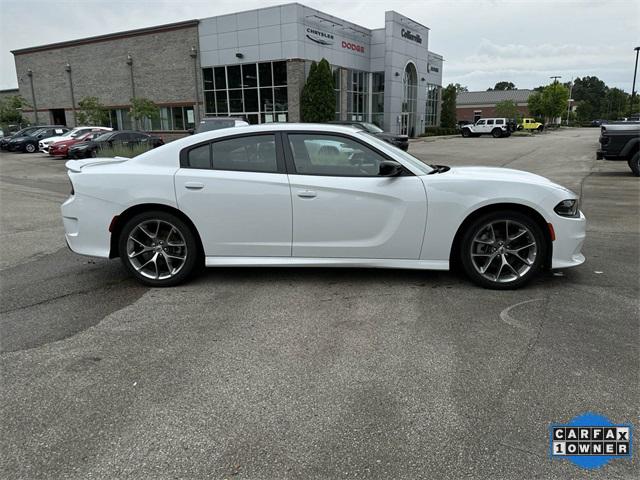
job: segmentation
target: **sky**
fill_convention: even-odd
[[[369,28],[384,27],[384,11],[395,10],[431,28],[428,49],[444,56],[443,84],[460,83],[472,90],[485,90],[499,81],[511,81],[519,88],[531,88],[549,83],[551,75],[560,75],[562,81],[593,74],[606,82],[609,86],[631,91],[635,58],[634,47],[640,46],[640,0],[343,0],[298,0],[303,4]],[[13,57],[10,50],[190,19],[202,18],[289,2],[285,0],[44,0],[0,0],[0,89],[17,87]],[[640,89],[640,79],[635,87]]]

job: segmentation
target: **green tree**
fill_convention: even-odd
[[[469,91],[467,87],[458,83],[455,83],[454,86],[457,93],[466,92],[468,92]]]
[[[505,81],[501,81],[496,83],[494,87],[492,88],[487,89],[487,91],[498,90],[516,90],[515,84],[511,82]]]
[[[304,85],[301,97],[301,114],[303,122],[313,122],[324,123],[335,119],[335,91],[334,80],[330,64],[324,57],[319,63],[313,62],[310,69],[309,75]]]
[[[608,89],[605,83],[596,76],[586,76],[582,78],[575,78],[572,91],[572,98],[577,102],[585,102],[590,104],[591,108],[591,113],[592,119],[606,117],[607,109],[605,98]]]
[[[146,98],[140,97],[132,98],[130,100],[131,105],[130,112],[131,117],[134,119],[134,124],[135,128],[143,124],[144,119],[148,119],[150,120],[158,118],[160,114],[160,109],[154,102]]]
[[[450,84],[442,90],[442,99],[441,122],[441,127],[448,128],[455,128],[457,119],[456,112],[457,84]]]
[[[79,125],[86,125],[97,126],[106,125],[109,119],[107,110],[97,97],[85,97],[78,102],[79,109],[77,113],[77,121]]]
[[[26,123],[26,121],[22,115],[22,108],[27,105],[26,101],[19,95],[11,96],[1,101],[0,102],[0,125],[4,126],[13,125],[21,125]]]
[[[583,101],[577,103],[576,109],[576,113],[577,119],[581,122],[587,122],[594,119],[592,106],[590,103]]]
[[[609,88],[606,93],[603,104],[603,118],[610,120],[614,120],[626,116],[628,110],[629,100],[629,95],[621,89],[613,87],[615,88]]]
[[[569,91],[565,86],[557,82],[555,82],[545,87],[541,92],[535,92],[531,94],[528,100],[528,110],[533,115],[543,117],[547,122],[552,121],[562,116],[567,109],[569,96]]]
[[[518,113],[518,109],[516,103],[512,100],[504,100],[497,103],[495,108],[495,112],[496,116],[501,117],[512,118],[516,118]]]

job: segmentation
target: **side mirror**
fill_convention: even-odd
[[[379,168],[379,176],[383,176],[390,177],[397,176],[401,174],[403,170],[402,165],[395,161],[390,160],[380,161]]]

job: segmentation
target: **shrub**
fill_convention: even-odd
[[[98,153],[98,157],[121,157],[132,158],[145,152],[153,148],[147,142],[127,145],[119,144],[114,144],[111,146],[101,148]]]
[[[460,132],[455,128],[439,127],[426,127],[424,133],[420,136],[434,136],[451,135],[455,135]]]

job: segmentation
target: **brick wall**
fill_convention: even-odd
[[[482,111],[481,116],[485,118],[488,117],[495,117],[495,107],[493,104],[492,106],[460,107],[456,108],[457,121],[465,120],[473,122],[474,118],[474,111]],[[517,108],[519,113],[523,116],[530,116],[526,105],[518,105]]]
[[[31,69],[38,112],[39,122],[49,121],[49,109],[66,108],[67,124],[72,125],[73,121],[69,74],[65,69],[66,64],[70,63],[76,105],[84,97],[96,95],[105,106],[118,107],[127,106],[132,95],[130,67],[127,63],[127,54],[132,56],[136,97],[148,98],[155,102],[168,103],[196,104],[194,60],[190,55],[190,48],[198,45],[197,25],[192,25],[179,28],[97,41],[32,51],[14,52],[20,94],[31,104],[32,94],[27,71]],[[24,112],[33,120],[33,112]],[[202,71],[198,63],[198,72]]]

